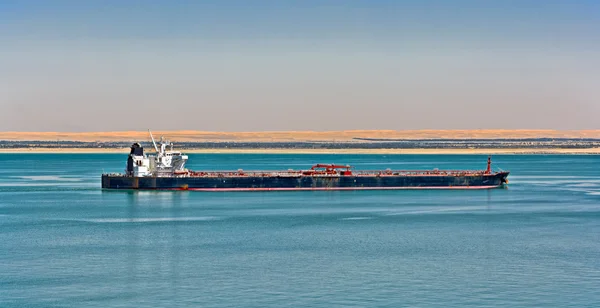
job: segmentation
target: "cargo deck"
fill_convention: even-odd
[[[487,169],[483,170],[371,170],[354,170],[350,165],[317,164],[306,170],[279,170],[245,171],[241,169],[234,171],[193,171],[185,168],[188,157],[177,151],[173,151],[172,143],[160,141],[160,149],[150,133],[156,153],[155,155],[146,155],[138,143],[133,144],[127,162],[126,172],[122,174],[102,174],[102,188],[109,189],[187,190],[212,191],[259,191],[282,190],[369,190],[380,189],[384,190],[397,189],[486,189],[500,187],[508,183],[508,171],[493,172],[491,166],[491,157],[488,157]],[[167,152],[166,147],[171,145],[171,150]]]

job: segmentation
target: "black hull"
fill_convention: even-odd
[[[107,189],[171,190],[227,191],[259,191],[282,190],[351,190],[400,189],[485,189],[501,187],[506,183],[507,171],[491,174],[463,175],[410,175],[336,176],[297,176],[293,177],[277,176],[256,177],[252,176],[214,177],[138,177],[118,175],[102,175],[102,188]]]

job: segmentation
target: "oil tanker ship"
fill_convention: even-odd
[[[488,157],[486,170],[394,170],[356,171],[349,165],[317,164],[306,170],[268,171],[245,171],[240,169],[236,171],[192,171],[184,168],[189,156],[173,149],[173,144],[161,139],[158,145],[150,132],[155,154],[146,154],[139,143],[132,144],[125,173],[102,174],[102,189],[169,190],[223,191],[269,191],[302,190],[385,190],[408,189],[486,189],[502,187],[507,183],[508,171],[493,171],[491,167],[491,158]]]

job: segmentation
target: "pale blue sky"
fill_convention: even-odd
[[[598,129],[600,110],[600,40],[600,1],[192,1],[25,1],[1,0],[0,9],[0,131],[86,131],[187,129],[221,131],[381,129],[437,129],[520,128]]]

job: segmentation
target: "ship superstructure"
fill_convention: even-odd
[[[184,173],[186,172],[185,165],[188,159],[188,155],[184,155],[179,151],[175,151],[172,143],[161,137],[158,146],[151,132],[149,132],[156,154],[145,155],[143,147],[138,143],[134,143],[131,147],[130,154],[128,158],[125,175],[135,177],[161,177]],[[166,149],[170,146],[170,150]]]

